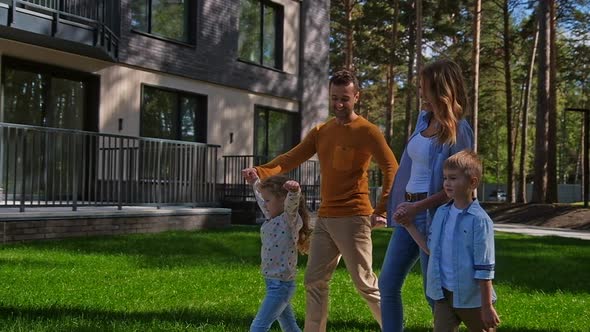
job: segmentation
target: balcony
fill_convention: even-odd
[[[75,211],[78,207],[137,206],[171,206],[209,207],[216,206],[218,201],[216,191],[217,153],[219,146],[206,144],[124,136],[81,131],[0,123],[0,207],[25,209],[37,207],[68,207]]]
[[[114,61],[118,59],[119,39],[118,35],[120,15],[119,1],[113,0],[0,0],[0,37],[21,41],[41,46],[54,48],[83,55]]]

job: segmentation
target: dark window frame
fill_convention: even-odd
[[[293,120],[296,127],[293,133],[292,142],[293,140],[293,147],[300,143],[301,121],[301,115],[302,114],[298,113],[264,105],[256,104],[254,106],[254,147],[253,151],[255,156],[265,156],[266,158],[270,158],[269,153],[269,128],[268,124],[269,118],[269,112],[275,112],[289,115],[293,117]],[[266,144],[265,151],[258,151],[258,134],[259,118],[258,114],[263,110],[266,114],[266,125],[265,138]]]
[[[47,75],[51,78],[65,79],[86,82],[86,94],[84,104],[85,109],[83,131],[99,132],[100,83],[100,75],[68,68],[42,63],[25,60],[8,56],[1,56],[1,66],[2,74],[0,79],[3,88],[6,83],[6,76],[7,68],[39,74]],[[51,90],[51,83],[48,84],[44,99],[44,107],[41,111],[46,118],[48,112],[52,112],[47,108],[52,105],[50,92]]]
[[[176,94],[177,95],[176,106],[176,117],[175,122],[176,136],[173,140],[188,142],[207,143],[208,131],[208,96],[206,95],[183,90],[143,83],[141,84],[140,109],[140,137],[147,137],[144,132],[143,125],[145,110],[145,88],[148,88]],[[205,110],[195,115],[195,121],[197,121],[197,126],[195,126],[195,132],[194,140],[192,141],[183,140],[181,131],[182,123],[180,114],[182,97],[195,98],[197,103],[197,110]],[[196,133],[202,133],[199,135]],[[200,122],[196,120],[201,120]]]
[[[187,28],[187,40],[182,40],[176,39],[152,32],[152,19],[153,15],[152,10],[152,0],[141,0],[146,3],[147,13],[146,17],[147,21],[147,31],[131,26],[131,31],[135,33],[165,41],[174,43],[185,46],[194,47],[196,44],[196,32],[195,32],[197,23],[196,20],[197,7],[196,0],[186,0],[188,5],[187,13],[185,13],[184,17]]]
[[[260,37],[260,43],[259,47],[260,53],[260,59],[256,62],[241,58],[238,50],[238,61],[263,67],[279,71],[283,71],[284,35],[284,7],[281,5],[268,0],[258,0],[260,7],[260,29],[259,33]],[[274,25],[276,34],[275,37],[275,61],[274,66],[270,67],[264,64],[264,11],[265,5],[271,7],[275,10],[276,14]]]

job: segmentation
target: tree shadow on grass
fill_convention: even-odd
[[[196,310],[192,309],[167,311],[127,312],[85,309],[73,307],[59,306],[53,306],[49,308],[27,308],[1,305],[0,310],[0,317],[5,320],[15,319],[35,321],[47,321],[50,326],[51,322],[56,323],[55,330],[72,319],[76,319],[77,330],[110,330],[119,326],[123,327],[139,323],[148,327],[160,323],[180,323],[191,326],[196,329],[200,327],[207,327],[224,326],[223,331],[246,331],[254,317],[241,313],[237,310],[232,312],[232,316],[213,310]],[[46,327],[51,331],[51,326]]]
[[[0,320],[9,321],[17,318],[21,321],[30,321],[33,326],[35,322],[42,321],[48,325],[44,327],[48,331],[58,331],[74,319],[76,323],[76,331],[125,330],[125,327],[134,328],[139,324],[147,328],[167,324],[180,324],[190,330],[241,331],[247,331],[254,316],[243,314],[238,310],[226,308],[221,312],[213,308],[209,310],[198,310],[192,309],[165,311],[127,312],[85,309],[73,307],[59,306],[53,306],[49,308],[31,308],[0,305]],[[348,331],[378,331],[378,325],[373,322],[369,324],[351,319],[345,320],[329,320],[328,324],[329,330]],[[406,331],[425,332],[430,330],[425,328],[410,328]],[[303,319],[298,319],[298,325],[303,328]],[[277,322],[272,331],[279,331]],[[233,313],[229,316],[227,312]]]
[[[31,308],[0,305],[0,321],[8,322],[16,319],[20,320],[20,327],[25,328],[22,321],[30,321],[32,326],[37,322],[41,321],[45,324],[44,331],[60,331],[66,329],[68,324],[75,321],[75,331],[99,331],[132,329],[137,328],[137,323],[149,330],[156,328],[160,330],[165,330],[165,324],[180,324],[184,330],[211,330],[228,332],[235,331],[247,331],[253,317],[237,310],[226,308],[224,313],[214,309],[208,310],[197,310],[193,309],[161,311],[133,312],[127,312],[85,309],[73,307],[59,306],[53,306],[49,308]],[[368,324],[352,320],[329,320],[328,325],[329,330],[348,331],[376,331],[377,325],[373,323]],[[543,329],[514,328],[507,326],[502,326],[500,330],[510,332],[550,332],[555,330]],[[424,332],[431,331],[431,328],[419,327],[409,325],[404,330],[410,332]],[[303,328],[303,322],[300,318],[297,323]],[[273,331],[279,331],[277,322]],[[231,315],[226,314],[231,311]]]
[[[590,293],[590,270],[585,267],[585,258],[589,255],[582,250],[588,250],[587,243],[581,240],[557,237],[531,237],[515,235],[496,237],[496,278],[494,282],[512,285],[532,291],[540,291],[548,293],[559,291],[575,293]]]

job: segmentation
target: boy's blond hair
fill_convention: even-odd
[[[471,178],[477,178],[478,183],[482,176],[482,164],[480,159],[474,151],[470,150],[463,150],[451,156],[445,161],[444,165],[444,169],[450,169],[462,171],[465,175]]]

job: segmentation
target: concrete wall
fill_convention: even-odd
[[[53,219],[49,220],[39,219],[26,220],[24,217],[17,221],[8,221],[0,220],[0,242],[5,243],[10,243],[40,240],[50,240],[80,237],[129,234],[140,233],[155,233],[173,230],[193,230],[219,228],[225,228],[230,226],[230,212],[225,213],[184,215],[173,215],[131,216],[98,218],[82,215],[74,219]]]

